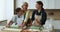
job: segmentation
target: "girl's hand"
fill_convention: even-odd
[[[11,27],[9,26],[11,25],[6,25],[7,28]]]
[[[22,27],[23,26],[19,26],[17,27],[21,29]]]
[[[26,22],[23,22],[22,24],[23,28],[26,24]]]
[[[23,29],[24,25],[25,27],[25,22],[23,22],[19,27]]]

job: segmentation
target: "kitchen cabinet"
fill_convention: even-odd
[[[16,7],[21,7],[23,2],[27,2],[29,4],[28,9],[37,9],[35,7],[36,1],[42,1],[44,5],[43,7],[46,9],[60,9],[60,0],[25,0],[27,1],[23,0],[24,1],[20,0],[16,0]]]
[[[55,9],[55,0],[46,0],[48,1],[47,4],[48,5],[47,9]]]
[[[55,0],[55,7],[56,9],[60,9],[60,0]]]

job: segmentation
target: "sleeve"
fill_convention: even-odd
[[[30,11],[27,11],[26,13],[24,22],[28,22],[27,21],[30,16],[29,13],[30,15]]]
[[[13,17],[12,15],[11,21],[15,22],[14,21],[16,20],[14,20],[16,15],[14,15]]]
[[[31,20],[33,21],[35,18],[34,19],[35,11],[32,12],[32,16]]]
[[[44,13],[42,13],[41,25],[44,25],[47,19],[47,15],[45,11]]]

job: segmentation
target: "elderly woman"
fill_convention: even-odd
[[[30,11],[28,9],[28,3],[26,2],[24,2],[22,6],[22,10],[24,15],[24,20],[21,26],[22,26],[22,28],[29,25],[30,21],[29,22],[30,18]]]
[[[25,1],[22,5],[22,9],[24,16],[24,20],[21,26],[22,28],[22,32],[26,32],[28,30],[23,30],[26,29],[29,25],[30,27],[30,21],[31,23],[30,16],[30,11],[28,9],[28,3],[26,2]],[[25,28],[24,29],[24,27],[25,27]]]

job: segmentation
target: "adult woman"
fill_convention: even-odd
[[[38,19],[35,19],[34,15],[35,16],[36,15],[41,16],[40,19],[41,20],[37,23],[41,23],[39,24],[44,25],[47,18],[47,15],[45,11],[44,12],[43,3],[41,1],[37,1],[36,3],[36,7],[37,9],[33,11],[32,17],[32,21],[37,20],[38,22]]]
[[[45,11],[44,12],[43,3],[41,1],[37,1],[36,4],[36,10],[33,11],[32,15],[32,19],[34,27],[33,28],[37,26],[40,28],[41,26],[42,28],[45,23],[47,18],[47,15]]]

